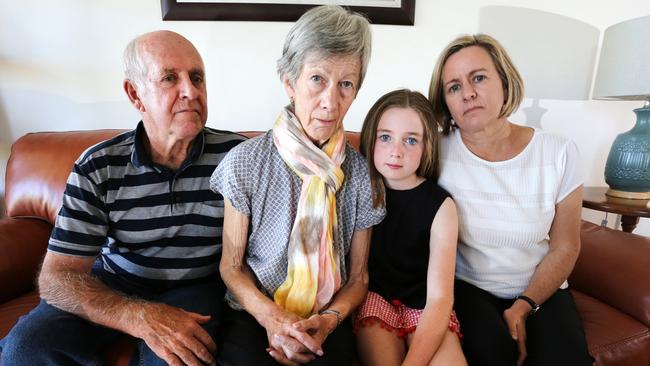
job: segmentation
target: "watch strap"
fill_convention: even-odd
[[[531,306],[531,310],[530,313],[531,315],[538,311],[540,307],[540,305],[534,301],[534,300],[529,297],[525,295],[520,295],[515,298],[517,300],[522,300],[526,302]]]

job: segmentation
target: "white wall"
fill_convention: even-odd
[[[48,130],[71,130],[105,128],[130,128],[138,121],[138,115],[128,103],[122,91],[121,52],[128,41],[138,34],[157,29],[170,29],[181,33],[193,42],[202,54],[207,67],[210,116],[208,126],[233,130],[266,130],[287,99],[275,72],[275,60],[279,57],[284,37],[292,23],[250,22],[162,22],[159,0],[60,0],[56,1],[22,0],[0,3],[0,143],[10,143],[26,132]],[[504,0],[500,1],[472,0],[459,1],[417,0],[415,26],[373,25],[373,54],[365,83],[346,118],[346,129],[359,130],[366,111],[381,94],[398,87],[407,87],[426,92],[435,58],[446,43],[461,33],[472,33],[478,31],[479,9],[490,5],[518,6],[560,14],[591,24],[602,31],[610,25],[650,13],[650,3],[646,0],[619,0],[615,2],[600,0]],[[625,102],[541,100],[541,106],[548,109],[542,120],[543,128],[575,140],[580,150],[586,185],[604,185],[603,168],[607,153],[615,135],[630,128],[634,122],[633,109],[641,103]],[[650,235],[650,219],[642,219],[637,233]],[[585,209],[584,217],[599,222],[604,215]],[[510,120],[525,123],[524,113],[518,111]],[[530,105],[528,98],[521,107]]]

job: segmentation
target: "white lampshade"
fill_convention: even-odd
[[[649,100],[650,95],[650,15],[622,22],[607,28],[604,34],[596,79],[593,94],[593,99]]]

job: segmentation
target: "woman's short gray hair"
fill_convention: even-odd
[[[312,8],[301,16],[289,32],[285,40],[282,56],[277,62],[277,72],[281,79],[287,78],[291,84],[295,83],[301,72],[307,55],[313,55],[325,59],[333,55],[358,55],[361,61],[360,78],[357,90],[361,87],[364,79],[371,53],[371,33],[368,20],[361,14],[333,5],[326,5]]]
[[[123,60],[124,74],[126,79],[139,86],[141,85],[147,73],[147,68],[141,57],[139,50],[140,41],[143,37],[142,35],[135,38],[128,43],[123,54]]]

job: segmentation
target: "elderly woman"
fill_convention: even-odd
[[[503,47],[490,36],[480,35],[458,37],[448,45],[439,58],[430,85],[429,96],[444,136],[441,142],[441,173],[439,184],[452,194],[458,206],[460,229],[456,271],[455,308],[464,334],[463,348],[470,365],[591,365],[583,329],[573,300],[567,288],[567,278],[573,267],[580,249],[579,230],[582,182],[579,172],[576,146],[570,141],[543,131],[515,124],[508,120],[509,115],[518,108],[523,96],[523,81]]]
[[[342,365],[351,363],[354,341],[348,316],[362,301],[367,291],[368,279],[366,265],[371,227],[381,221],[386,212],[372,207],[370,184],[365,160],[346,142],[342,122],[363,81],[370,55],[371,37],[368,21],[363,17],[337,6],[315,7],[303,15],[289,32],[277,68],[290,102],[280,113],[270,131],[243,143],[229,154],[214,172],[210,186],[224,196],[225,208],[222,256],[220,270],[228,289],[226,299],[233,311],[225,314],[225,326],[218,363],[225,365],[305,364]]]

